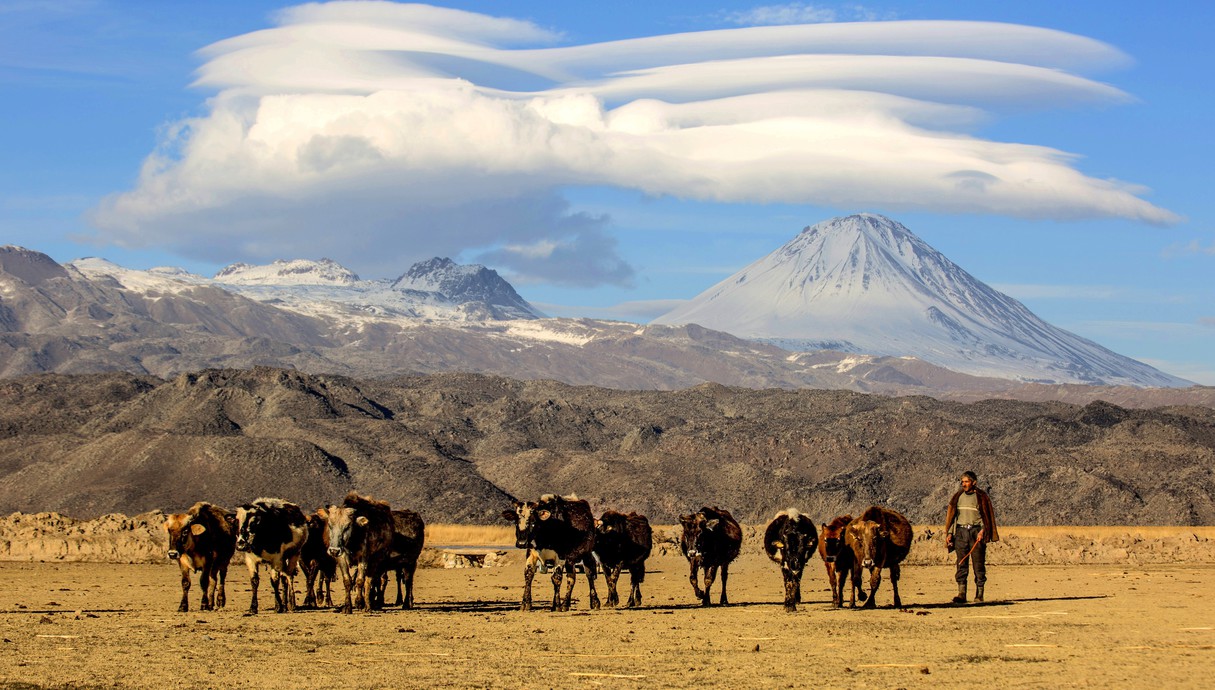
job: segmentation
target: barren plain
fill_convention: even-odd
[[[1040,565],[1003,565],[999,547],[993,548],[985,604],[946,604],[955,591],[947,554],[934,542],[918,544],[900,582],[904,608],[894,609],[888,578],[883,579],[876,610],[833,610],[820,559],[807,567],[802,604],[795,614],[782,610],[780,574],[751,541],[729,576],[729,606],[705,608],[694,605],[684,559],[671,548],[649,560],[642,608],[588,610],[585,576],[579,575],[573,611],[554,614],[546,609],[551,587],[543,574],[535,582],[536,610],[520,613],[521,571],[516,551],[499,567],[419,570],[416,609],[342,615],[326,610],[248,616],[249,581],[242,565],[230,568],[227,609],[215,612],[176,612],[180,592],[176,565],[168,563],[0,562],[0,686],[9,687],[584,687],[1143,687],[1209,687],[1215,672],[1215,566],[1208,554],[1192,563]],[[272,602],[263,576],[261,603]],[[193,587],[191,605],[197,607],[198,587]]]

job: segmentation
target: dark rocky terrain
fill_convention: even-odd
[[[352,488],[421,512],[429,522],[493,522],[511,496],[527,498],[548,492],[577,493],[596,509],[641,510],[662,524],[703,503],[722,505],[746,522],[761,522],[783,507],[797,506],[819,520],[876,503],[892,506],[919,524],[939,522],[960,470],[974,469],[991,492],[1002,522],[1013,524],[1126,524],[1199,525],[1215,523],[1215,409],[1201,405],[1130,409],[1103,402],[1077,405],[991,400],[969,403],[824,390],[758,390],[705,384],[677,391],[629,391],[469,374],[446,374],[363,380],[261,367],[248,370],[205,370],[164,380],[124,373],[27,376],[0,381],[0,511],[55,511],[76,517],[182,509],[200,498],[228,506],[263,495],[281,496],[310,507],[337,500]]]

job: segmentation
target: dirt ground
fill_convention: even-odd
[[[554,614],[546,609],[552,589],[544,575],[536,579],[537,610],[519,612],[521,567],[419,570],[415,610],[344,616],[327,610],[246,616],[250,588],[244,566],[232,568],[225,611],[177,613],[180,591],[175,564],[0,563],[0,686],[7,687],[566,687],[1117,687],[1209,687],[1215,672],[1215,566],[991,566],[985,604],[956,606],[945,603],[955,592],[950,566],[907,566],[900,587],[905,609],[894,609],[888,579],[883,579],[876,610],[833,610],[821,561],[812,561],[803,591],[805,602],[795,614],[782,610],[779,570],[759,553],[746,553],[736,564],[729,581],[730,607],[694,606],[684,560],[676,554],[651,558],[642,609],[588,611],[585,579],[580,575],[572,612]],[[264,608],[273,601],[263,576],[260,600]],[[198,586],[193,587],[190,606],[198,605]]]

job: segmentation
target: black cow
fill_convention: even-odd
[[[328,551],[336,559],[346,592],[344,602],[337,610],[349,614],[355,608],[373,610],[382,605],[382,598],[376,591],[384,561],[391,555],[394,527],[394,520],[390,506],[386,503],[361,496],[352,491],[346,497],[341,506],[332,505],[318,511],[326,523]],[[355,592],[355,601],[352,607],[351,592]]]
[[[294,580],[301,551],[307,539],[308,533],[307,519],[298,505],[276,498],[261,498],[241,506],[236,510],[237,532],[236,549],[245,552],[246,565],[250,574],[252,595],[249,613],[255,615],[258,611],[259,566],[263,563],[267,566],[276,603],[275,611],[281,613],[295,608]]]
[[[876,594],[881,582],[881,568],[889,568],[895,608],[902,606],[898,588],[901,561],[908,555],[913,537],[912,528],[908,520],[900,513],[873,505],[858,518],[849,523],[846,533],[846,542],[853,552],[856,566],[852,574],[853,586],[859,589],[861,585],[861,568],[869,569],[870,583],[869,597],[864,607],[871,608],[876,607]]]
[[[406,609],[412,608],[414,604],[413,585],[419,557],[424,545],[425,524],[420,515],[410,510],[392,510],[393,532],[390,553],[381,565],[382,573],[379,596],[379,602],[382,606],[387,586],[387,571],[396,571],[397,592],[396,605]]]
[[[178,611],[187,612],[191,572],[199,571],[199,587],[202,592],[200,609],[204,611],[224,607],[226,602],[225,591],[226,572],[235,549],[236,530],[231,516],[223,509],[205,502],[198,502],[185,513],[168,515],[164,525],[168,538],[168,558],[178,562],[181,570],[182,597]]]
[[[516,547],[529,549],[524,572],[525,580],[521,610],[531,610],[531,583],[539,564],[551,556],[555,564],[552,580],[554,588],[552,611],[565,611],[569,609],[576,577],[575,564],[581,561],[588,580],[590,608],[598,609],[600,604],[595,585],[597,566],[593,552],[595,537],[594,519],[587,502],[574,496],[562,497],[549,494],[544,496],[537,502],[515,502],[515,510],[503,512],[503,517],[514,522],[516,527]],[[565,581],[564,597],[561,592],[563,577]]]
[[[846,527],[853,519],[851,515],[843,515],[822,526],[818,550],[824,562],[832,593],[834,608],[842,608],[843,592],[844,587],[849,587],[850,595],[850,606],[855,607],[859,588],[852,586],[851,573],[856,566],[853,551],[846,543]],[[858,595],[862,601],[866,600],[868,594],[861,588]]]
[[[301,552],[300,565],[304,572],[306,587],[304,608],[317,608],[323,600],[325,606],[332,607],[331,586],[336,576],[337,561],[328,552],[327,536],[324,520],[318,512],[308,516],[308,537]]]
[[[784,582],[784,607],[786,611],[796,611],[796,604],[801,601],[801,592],[800,585],[804,568],[814,554],[818,544],[818,536],[816,528],[812,520],[795,509],[790,508],[777,514],[766,528],[764,538],[764,547],[768,557],[780,566]]]
[[[709,591],[720,567],[722,583],[720,601],[721,606],[728,604],[727,587],[729,564],[739,555],[742,539],[742,532],[738,523],[726,510],[715,507],[703,507],[697,513],[679,516],[683,530],[680,548],[690,563],[690,580],[697,597],[705,607],[711,605]],[[704,589],[702,592],[698,579],[698,569],[704,569]]]
[[[617,582],[623,567],[628,567],[631,581],[631,590],[627,607],[639,606],[641,599],[640,585],[645,579],[645,562],[652,550],[652,530],[647,517],[634,512],[626,515],[615,511],[606,511],[597,523],[594,551],[603,567],[608,591],[606,604],[610,607],[618,606]]]

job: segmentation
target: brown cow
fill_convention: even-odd
[[[900,564],[909,552],[913,537],[911,525],[900,513],[877,506],[871,506],[857,519],[849,523],[846,532],[846,540],[854,555],[855,563],[852,578],[854,587],[861,588],[861,567],[869,570],[870,576],[869,598],[864,607],[871,608],[876,607],[876,593],[880,585],[882,568],[889,568],[895,607],[902,607],[898,589],[900,573]]]
[[[722,569],[720,605],[728,605],[727,588],[729,563],[737,557],[741,547],[742,531],[736,520],[724,509],[706,506],[696,513],[679,516],[682,527],[681,549],[690,564],[690,580],[696,596],[705,607],[710,605],[710,589],[716,577],[718,568]],[[704,589],[702,592],[698,578],[698,569],[704,569]]]
[[[206,502],[197,502],[185,514],[168,514],[164,527],[168,536],[168,558],[178,562],[181,570],[182,597],[178,611],[187,612],[191,572],[199,571],[199,586],[202,592],[200,609],[205,611],[224,607],[226,603],[225,588],[226,572],[235,550],[236,535],[231,516],[223,509]]]
[[[330,554],[336,559],[346,592],[344,601],[338,610],[348,614],[355,608],[373,610],[382,602],[373,590],[378,584],[383,562],[391,555],[394,522],[390,506],[386,503],[361,496],[351,490],[341,506],[331,505],[317,512],[325,521]],[[355,595],[353,607],[351,596],[353,591]]]
[[[843,515],[822,526],[818,549],[824,563],[832,591],[834,608],[842,608],[844,587],[849,587],[850,595],[850,606],[855,607],[858,589],[852,586],[851,573],[855,567],[853,552],[845,543],[845,531],[847,526],[853,519],[851,515]],[[865,590],[859,589],[860,600],[865,601],[867,597]]]
[[[608,592],[606,604],[610,607],[618,606],[617,582],[623,568],[627,566],[630,573],[631,589],[627,607],[634,607],[640,604],[641,598],[640,584],[644,581],[646,560],[650,555],[652,548],[652,529],[646,516],[632,512],[627,515],[609,510],[604,513],[596,524],[595,552],[603,566]]]
[[[805,565],[813,557],[818,541],[818,533],[812,520],[795,509],[791,508],[776,514],[765,530],[764,539],[764,549],[771,560],[780,566],[784,583],[784,607],[786,611],[792,612],[796,611],[796,604],[801,601],[801,592],[800,585]]]
[[[418,513],[408,510],[393,510],[392,514],[394,526],[391,551],[381,566],[383,574],[380,581],[379,602],[382,607],[386,592],[388,571],[396,571],[397,590],[396,605],[406,609],[412,608],[414,604],[413,585],[419,557],[424,545],[425,524]]]

